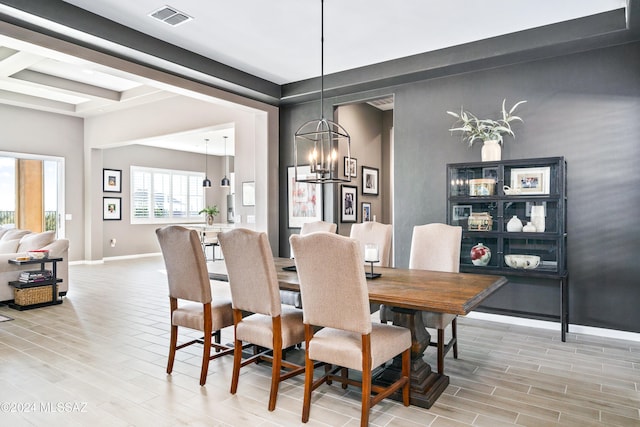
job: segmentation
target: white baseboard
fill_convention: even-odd
[[[68,265],[90,265],[103,264],[104,262],[121,260],[130,259],[135,259],[148,257],[161,256],[161,252],[156,253],[149,253],[128,255],[111,257],[105,257],[99,260],[88,260],[70,261]]]
[[[532,327],[551,330],[555,330],[560,332],[561,326],[559,322],[547,321],[511,316],[479,312],[474,311],[468,314],[466,317],[477,319],[522,326]],[[569,324],[569,332],[574,333],[626,340],[636,342],[640,342],[640,333],[629,332],[603,328]]]
[[[110,257],[104,257],[103,259],[105,262],[129,259],[133,259],[149,257],[161,256],[162,255],[161,251],[156,253],[149,253],[137,254],[120,256]]]

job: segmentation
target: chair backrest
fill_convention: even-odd
[[[299,235],[305,235],[314,232],[322,231],[326,232],[335,233],[337,229],[337,224],[323,221],[317,221],[315,222],[303,223]]]
[[[226,265],[231,294],[233,308],[275,317],[281,315],[281,305],[278,280],[272,253],[268,241],[266,233],[240,228],[218,234],[218,239],[224,255],[224,261]]]
[[[392,224],[382,224],[374,221],[351,225],[350,237],[358,241],[364,254],[364,245],[370,243],[377,244],[378,248],[380,262],[375,264],[376,265],[384,267],[389,267],[390,263],[390,259],[392,236]]]
[[[186,228],[179,226],[166,226],[155,230],[161,248],[167,272],[170,297],[204,303],[211,303],[211,286],[202,247],[196,230]]]
[[[435,223],[418,226],[414,226],[413,231],[410,254],[409,268],[448,272],[459,272],[462,231],[462,227],[438,223]]]
[[[366,334],[372,331],[367,285],[364,271],[362,251],[357,241],[344,236],[326,232],[320,232],[304,236],[292,235],[290,241],[296,254],[295,261],[300,283],[304,323],[317,326],[328,327]]]

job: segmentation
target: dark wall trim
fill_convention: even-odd
[[[387,87],[458,74],[505,66],[622,44],[638,38],[636,34],[627,30],[627,16],[624,8],[592,16],[542,27],[453,47],[350,70],[325,76],[324,85],[324,96],[331,97],[383,87]],[[320,83],[318,78],[282,85],[282,104],[305,102],[319,96]]]
[[[60,0],[1,0],[3,4],[41,18],[60,24],[125,47],[213,77],[216,82],[198,81],[201,83],[209,85],[256,100],[274,105],[278,103],[281,96],[280,86],[274,83],[152,37],[99,16]],[[0,13],[0,19],[6,22],[104,53],[136,63],[158,69],[157,65],[146,62],[138,56],[120,53],[101,45],[80,40],[58,32],[51,28],[45,28],[9,15]],[[178,73],[165,69],[161,70],[174,74]]]

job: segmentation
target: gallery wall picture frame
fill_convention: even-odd
[[[322,184],[318,184],[295,181],[295,167],[290,165],[287,169],[287,184],[288,228],[301,228],[304,223],[319,221],[323,220],[323,207]],[[309,165],[304,166],[298,166],[298,175],[311,175],[311,169]]]
[[[357,178],[357,159],[352,157],[349,158],[345,156],[344,159],[344,176],[347,177]]]
[[[255,181],[249,182],[242,182],[242,206],[255,206]]]
[[[362,195],[378,195],[379,193],[378,189],[379,179],[379,169],[365,166],[362,166]]]
[[[343,185],[341,187],[341,222],[346,223],[353,223],[357,222],[357,186]]]
[[[371,208],[371,203],[367,202],[362,202],[361,207],[362,207],[361,212],[362,212],[361,217],[362,222],[368,222],[372,221],[372,215],[371,211],[372,207]]]
[[[531,195],[538,194],[550,194],[550,167],[533,167],[531,168],[513,168],[510,170],[511,174],[511,188],[519,192],[519,194],[527,194]]]
[[[121,197],[103,197],[103,220],[121,220],[122,216],[121,207]]]
[[[110,169],[103,168],[103,192],[112,192],[121,193],[122,189],[122,185],[121,181],[122,177],[122,170]]]

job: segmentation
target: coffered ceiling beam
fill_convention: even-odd
[[[12,75],[11,78],[36,85],[48,87],[52,87],[73,95],[77,95],[90,98],[100,98],[115,101],[119,101],[121,96],[120,92],[103,88],[80,82],[29,70],[23,70]]]

